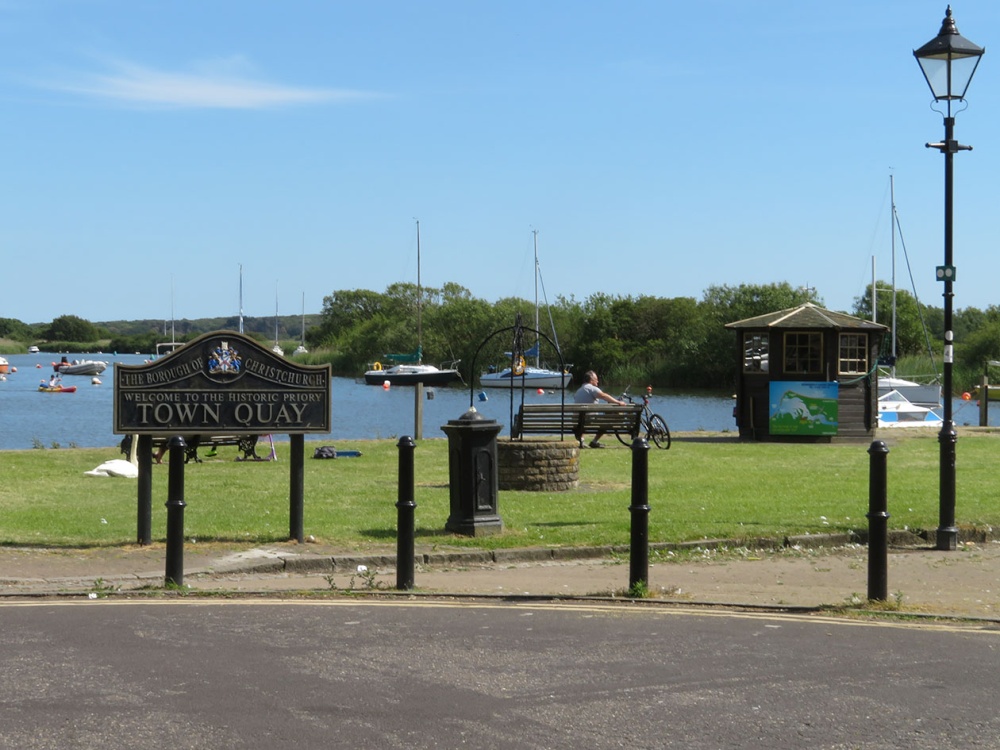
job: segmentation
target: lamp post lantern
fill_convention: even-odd
[[[943,142],[925,144],[945,154],[944,265],[937,268],[937,278],[944,283],[943,422],[939,435],[940,453],[939,525],[937,530],[936,547],[940,550],[956,550],[958,530],[955,524],[955,467],[957,436],[952,414],[953,330],[953,283],[956,277],[953,256],[953,155],[960,150],[972,150],[971,146],[960,145],[954,138],[954,120],[951,102],[962,101],[985,49],[959,35],[949,4],[938,35],[913,53],[920,65],[935,101],[945,103],[944,121],[945,137]]]

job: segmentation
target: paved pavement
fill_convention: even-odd
[[[650,554],[648,589],[657,601],[782,609],[829,608],[866,605],[868,586],[868,548],[842,539],[794,538],[778,549],[752,550],[722,543],[689,545],[672,549],[654,548]],[[504,597],[624,597],[629,581],[629,553],[607,549],[563,550],[550,549],[422,551],[418,548],[413,593],[424,595],[497,596]],[[187,542],[184,549],[184,585],[194,590],[252,593],[356,591],[396,592],[395,547],[360,552],[339,550],[319,544],[283,543],[251,548]],[[962,542],[957,551],[941,552],[916,538],[903,535],[903,544],[891,545],[888,557],[888,605],[909,613],[1000,621],[1000,541]],[[0,548],[0,596],[91,595],[163,587],[166,569],[164,544],[93,549]]]

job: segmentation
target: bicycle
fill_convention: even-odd
[[[642,395],[643,409],[640,416],[640,429],[638,437],[643,437],[649,442],[653,442],[660,449],[669,449],[671,445],[671,438],[669,428],[663,417],[651,411],[649,404],[651,387],[647,387],[646,393]],[[616,437],[623,445],[630,446],[634,436],[627,433],[615,432]],[[634,403],[634,399],[628,392],[628,388],[621,394],[620,399],[629,403]]]

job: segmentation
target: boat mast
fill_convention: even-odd
[[[175,342],[175,324],[174,301],[174,284],[173,275],[171,275],[171,343],[174,344]]]
[[[892,298],[892,365],[890,371],[892,377],[896,377],[897,335],[896,303],[895,250],[895,237],[897,225],[896,209],[894,199],[894,175],[890,174],[891,231],[891,280],[893,293]]]
[[[877,290],[876,267],[876,259],[875,255],[872,255],[872,279],[871,308],[872,322],[877,323]]]
[[[242,264],[239,264],[239,310],[238,333],[244,333],[243,294],[243,271]]]
[[[539,277],[539,267],[537,249],[537,238],[538,230],[532,229],[534,249],[534,284],[535,306],[535,317],[536,341],[535,345],[536,357],[536,367],[540,367],[540,338],[537,332],[540,330],[539,325],[538,281]]]
[[[422,293],[420,269],[421,265],[420,250],[420,224],[419,219],[415,219],[416,225],[417,255],[417,313],[418,335],[418,364],[422,364]]]

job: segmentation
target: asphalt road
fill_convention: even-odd
[[[83,602],[11,602],[0,604],[3,627],[0,748],[44,748],[484,748],[959,748],[1000,746],[995,688],[1000,660],[1000,631],[988,626],[862,622],[813,616],[747,614],[634,604],[496,603],[422,601],[98,600]]]

